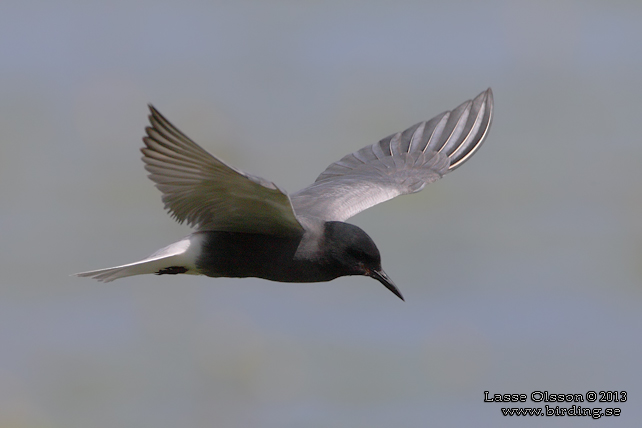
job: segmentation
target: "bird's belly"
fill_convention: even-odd
[[[338,276],[326,269],[323,260],[314,260],[298,257],[296,253],[302,238],[290,238],[259,234],[216,231],[218,232],[206,232],[201,253],[197,260],[197,268],[202,274],[213,277],[256,277],[279,282],[316,282],[332,280]]]

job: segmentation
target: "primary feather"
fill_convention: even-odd
[[[143,139],[145,147],[141,149],[146,170],[150,173],[149,177],[163,194],[162,199],[170,213],[180,222],[185,222],[201,231],[208,230],[289,235],[300,234],[303,230],[294,213],[288,195],[274,184],[266,180],[239,170],[214,157],[195,143],[164,118],[151,104],[149,120],[152,126],[146,128],[147,135]]]
[[[389,136],[372,145],[367,146],[330,165],[319,176],[313,184],[291,195],[292,203],[297,216],[316,217],[328,221],[343,221],[370,207],[400,195],[418,192],[425,186],[460,166],[482,145],[491,123],[493,103],[492,92],[490,88],[473,99],[465,102],[452,111],[445,112],[428,121],[421,122],[403,131]]]

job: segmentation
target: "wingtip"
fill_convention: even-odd
[[[147,104],[150,113],[148,116],[148,117],[151,123],[151,119],[154,118],[163,117],[157,109],[150,103]]]
[[[481,92],[472,100],[471,101],[475,102],[479,100],[481,103],[492,106],[494,100],[493,99],[493,92],[491,87],[488,87],[487,89]]]
[[[492,110],[494,102],[494,98],[492,89],[490,86],[484,93],[486,97],[486,103],[490,108],[490,110]]]
[[[485,103],[488,109],[488,124],[486,132],[487,133],[491,126],[493,121],[494,111],[494,98],[492,89],[489,87],[486,91],[486,98]],[[485,134],[484,137],[485,139]]]
[[[449,156],[452,162],[449,171],[453,171],[459,167],[464,163],[479,149],[486,138],[492,123],[493,115],[493,104],[494,102],[492,89],[490,87],[476,96],[472,101],[474,108],[476,120],[480,120],[481,126],[478,130],[479,134],[471,140],[469,140],[469,144],[462,144]]]

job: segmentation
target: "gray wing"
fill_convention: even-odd
[[[149,177],[163,194],[162,199],[167,209],[181,223],[185,221],[199,230],[209,230],[269,233],[283,235],[291,235],[301,233],[303,229],[296,218],[289,197],[274,184],[259,177],[248,174],[228,165],[211,155],[182,133],[161,115],[151,104],[149,120],[152,126],[146,128],[147,137],[142,138],[146,147],[141,149],[146,170],[150,173]]]
[[[491,125],[493,105],[492,92],[490,88],[473,99],[465,102],[453,110],[445,112],[428,121],[422,122],[353,153],[330,165],[310,186],[291,195],[291,200],[297,215],[315,217],[330,221],[343,221],[370,207],[400,195],[421,191],[427,185],[460,166],[473,155],[483,142]]]

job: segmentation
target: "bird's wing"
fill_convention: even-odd
[[[296,217],[288,195],[273,183],[259,177],[248,174],[228,165],[211,155],[195,143],[175,127],[150,104],[150,119],[151,127],[146,128],[147,137],[142,138],[146,147],[141,149],[145,166],[150,178],[162,193],[162,199],[167,209],[181,223],[185,221],[199,230],[209,230],[292,235],[301,233],[303,229]]]
[[[435,181],[461,165],[473,155],[483,142],[491,125],[493,105],[492,92],[490,88],[473,99],[465,102],[453,110],[442,113],[428,121],[422,122],[353,153],[330,165],[316,180],[313,184],[291,195],[291,200],[297,215],[316,217],[329,221],[343,221],[370,207],[400,195],[418,192],[427,184]]]

